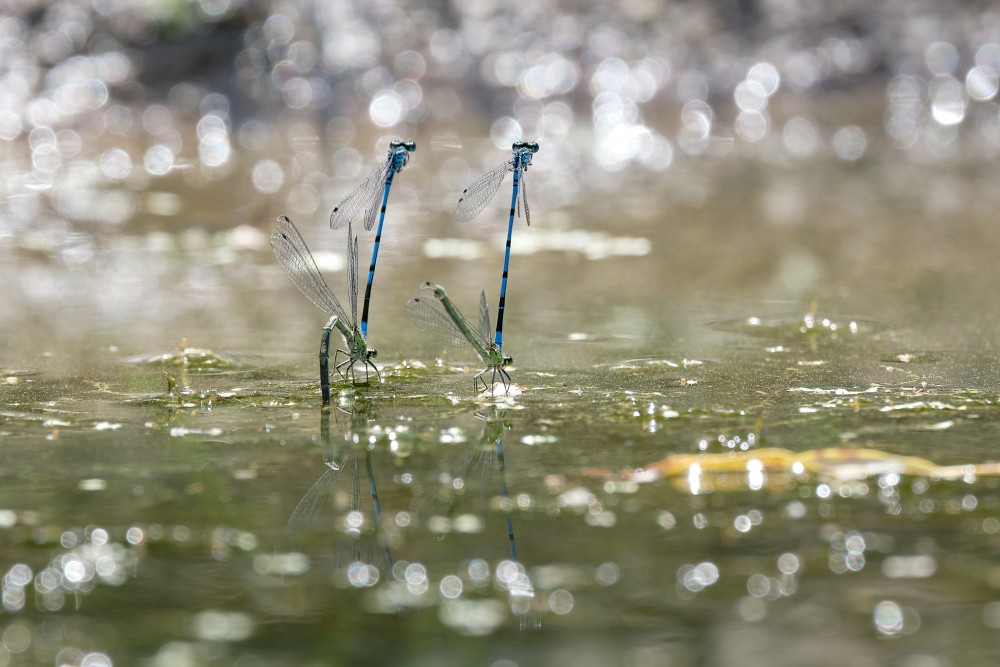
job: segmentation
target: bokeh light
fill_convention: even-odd
[[[974,33],[931,38],[919,26],[915,9],[896,8],[897,39],[887,43],[866,32],[840,30],[813,11],[791,15],[774,7],[761,8],[762,24],[810,36],[795,42],[729,40],[720,10],[707,9],[684,20],[633,2],[611,21],[600,12],[578,14],[556,9],[548,18],[549,30],[539,32],[535,14],[527,8],[510,9],[502,21],[493,2],[456,2],[452,22],[428,7],[408,13],[384,7],[377,16],[344,5],[278,3],[253,16],[232,0],[200,0],[181,38],[198,42],[200,32],[238,17],[246,22],[238,41],[222,50],[197,78],[175,79],[171,63],[148,44],[150,29],[169,15],[153,5],[136,15],[119,3],[51,6],[37,23],[14,11],[0,23],[0,48],[5,60],[0,80],[0,142],[28,144],[30,179],[52,185],[38,200],[44,206],[58,198],[60,215],[74,215],[90,206],[67,206],[62,177],[80,160],[97,164],[104,189],[136,188],[138,176],[182,177],[186,187],[202,188],[234,174],[262,200],[283,190],[302,215],[330,206],[335,193],[320,185],[324,177],[346,178],[353,165],[332,158],[325,169],[299,169],[288,156],[302,149],[285,132],[286,125],[311,124],[321,162],[343,148],[363,152],[380,132],[451,134],[459,145],[483,147],[467,133],[487,134],[498,150],[524,138],[546,146],[539,158],[575,166],[558,176],[566,195],[541,187],[536,196],[569,203],[580,188],[635,169],[653,176],[680,164],[717,163],[733,153],[771,160],[777,137],[785,152],[796,159],[854,162],[890,147],[919,162],[965,160],[1000,154],[1000,122],[991,107],[1000,89],[1000,43]],[[829,90],[867,91],[884,89],[884,112],[842,113],[827,103]],[[144,209],[118,205],[117,222],[127,223]],[[282,164],[282,179],[264,165]],[[962,144],[977,148],[962,155]]]

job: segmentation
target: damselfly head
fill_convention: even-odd
[[[408,164],[409,154],[415,151],[416,147],[415,143],[411,141],[406,142],[395,140],[390,143],[389,155],[387,159],[389,164],[394,171],[399,171]]]
[[[428,291],[433,293],[434,297],[440,300],[447,296],[445,289],[441,286],[430,282],[423,282],[420,288],[421,291]]]
[[[373,348],[368,348],[366,354],[367,359],[372,359],[377,358],[377,350]]]
[[[402,142],[402,141],[394,140],[390,142],[390,150],[394,150],[400,148],[404,148],[408,152],[413,152],[416,150],[416,146],[415,142],[411,141]]]

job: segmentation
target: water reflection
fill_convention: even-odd
[[[490,406],[473,415],[466,402],[448,411],[436,400],[343,390],[337,410],[317,415],[301,387],[278,399],[250,399],[184,412],[185,439],[139,420],[171,410],[165,402],[123,405],[110,393],[97,405],[107,430],[72,428],[40,447],[23,433],[40,427],[3,420],[9,464],[37,480],[31,489],[10,478],[0,511],[0,530],[11,558],[3,573],[7,646],[77,665],[89,652],[108,656],[119,664],[144,656],[153,664],[243,663],[254,654],[329,652],[338,658],[358,649],[349,639],[319,640],[323,627],[357,627],[362,635],[415,626],[437,646],[461,643],[508,656],[530,647],[555,656],[565,650],[565,633],[592,634],[598,649],[613,653],[622,645],[656,645],[658,655],[683,655],[713,647],[704,664],[730,664],[725,648],[747,636],[785,647],[790,623],[804,631],[796,642],[812,650],[833,640],[851,642],[858,654],[878,654],[884,638],[920,643],[940,663],[987,647],[1000,617],[988,597],[997,575],[988,548],[1000,533],[994,489],[998,467],[987,462],[940,464],[882,451],[846,447],[794,452],[748,437],[749,415],[689,413],[690,386],[669,395],[591,394],[591,409],[560,405],[570,393],[557,387],[515,406]],[[881,424],[886,414],[936,423],[935,410],[980,415],[943,431],[892,430],[936,443],[964,437],[979,424],[988,432],[996,416],[991,399],[932,408],[927,406],[883,413],[876,404],[865,410]],[[625,457],[612,435],[629,438],[635,462],[650,462],[641,473],[607,476],[594,469],[601,459],[620,471]],[[793,436],[822,439],[833,416],[819,422],[795,414]],[[178,632],[164,632],[162,611],[149,605],[150,595],[172,601]],[[125,605],[134,613],[135,639],[121,640],[114,610]],[[860,397],[908,405],[900,391],[882,388]],[[937,642],[960,624],[968,638],[943,650]],[[39,453],[56,452],[68,466],[37,464]],[[48,519],[37,511],[51,504],[75,518]],[[97,461],[108,448],[136,463]],[[767,648],[756,647],[747,664],[766,664]],[[932,606],[951,603],[955,618],[943,619]],[[798,406],[804,392],[785,391],[785,403]],[[431,653],[401,638],[399,651]],[[726,363],[700,366],[710,387],[713,369]],[[53,624],[65,624],[70,634],[48,635]],[[93,642],[71,639],[89,626]],[[275,551],[273,538],[287,523],[287,533]],[[264,414],[266,431],[247,428]],[[168,466],[148,458],[166,450]],[[665,622],[683,630],[664,637]],[[383,659],[394,647],[372,646]],[[648,377],[650,369],[638,365],[634,377]],[[163,522],[176,511],[185,523]],[[136,438],[153,443],[137,453]],[[19,441],[32,448],[18,459]],[[766,438],[781,438],[779,423]]]
[[[384,450],[373,401],[363,395],[344,392],[336,409],[320,414],[320,440],[325,449],[322,472],[293,509],[277,553],[255,557],[255,569],[261,574],[299,577],[318,569],[322,576],[326,559],[315,550],[332,536],[332,562],[334,586],[366,591],[364,605],[371,611],[390,614],[436,605],[441,622],[466,635],[489,635],[513,617],[520,628],[540,628],[539,603],[568,614],[573,598],[565,591],[539,602],[528,570],[520,560],[513,519],[514,505],[508,488],[504,434],[510,427],[504,410],[494,408],[474,415],[484,422],[481,435],[472,442],[451,444],[463,450],[429,486],[420,492],[423,483],[404,471],[383,479],[396,506],[387,514],[383,512],[377,462],[398,454]],[[482,555],[480,539],[470,543],[467,537],[482,532],[497,511],[504,517],[502,534],[510,556],[492,561]],[[415,544],[423,532],[439,537],[432,552]],[[411,492],[429,497],[408,510],[403,499]],[[420,561],[406,558],[410,549],[424,555]],[[331,497],[337,498],[334,507],[343,507],[331,513]],[[345,475],[350,477],[349,487],[339,492],[346,482]]]
[[[477,411],[475,417],[485,423],[477,443],[468,444],[451,468],[449,475],[454,493],[448,495],[450,502],[446,508],[436,510],[435,514],[448,518],[455,528],[461,530],[460,525],[467,520],[468,498],[477,496],[478,515],[488,516],[491,509],[500,509],[505,515],[506,536],[510,551],[510,561],[500,561],[495,570],[494,584],[499,591],[506,591],[511,611],[522,629],[540,627],[541,621],[538,612],[534,586],[526,568],[519,560],[513,520],[514,506],[507,483],[504,435],[511,427],[504,409],[494,406],[482,411]],[[441,617],[447,623],[460,627],[468,624],[453,610],[446,610]],[[500,491],[499,504],[490,502],[498,486]],[[572,604],[564,601],[563,607]]]
[[[435,511],[453,519],[464,506],[464,499],[477,484],[479,495],[478,512],[484,515],[492,505],[489,500],[498,485],[501,494],[499,506],[506,516],[507,535],[512,561],[518,561],[517,548],[514,533],[512,513],[514,509],[507,484],[504,448],[504,433],[511,428],[505,409],[494,406],[474,414],[476,418],[484,422],[483,430],[477,443],[466,447],[451,468],[449,476],[453,488],[463,493],[452,495],[447,509]],[[492,480],[495,472],[497,480]]]
[[[323,410],[320,415],[321,441],[326,450],[323,457],[324,470],[298,503],[288,521],[286,541],[291,542],[296,533],[315,528],[317,523],[333,525],[336,532],[342,534],[334,548],[334,564],[354,587],[368,587],[374,585],[384,573],[393,570],[392,552],[383,526],[382,513],[372,461],[375,439],[371,437],[370,423],[376,417],[368,400],[360,395],[347,396],[334,410]],[[333,523],[324,512],[329,498],[344,472],[349,470],[351,478],[349,509],[343,517]],[[348,419],[340,442],[332,440],[330,423],[338,414]],[[362,465],[365,471],[372,510],[366,514],[362,509],[361,473]]]

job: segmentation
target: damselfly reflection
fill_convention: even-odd
[[[477,412],[476,417],[485,420],[481,441],[482,445],[492,444],[492,451],[495,456],[503,507],[506,517],[507,532],[512,561],[517,561],[517,551],[512,518],[513,507],[507,483],[503,437],[505,431],[510,428],[505,419],[505,412],[498,410],[493,410],[488,416]]]
[[[508,484],[504,437],[510,427],[504,410],[492,406],[486,410],[475,414],[475,418],[484,422],[481,434],[477,441],[453,444],[448,449],[458,449],[447,468],[447,480],[430,499],[429,515],[431,523],[454,526],[459,530],[469,530],[470,525],[494,536],[487,540],[488,552],[493,552],[501,544],[495,538],[500,532],[499,513],[503,516],[503,525],[510,556],[497,563],[495,574],[496,586],[507,593],[511,609],[522,630],[540,628],[534,586],[525,567],[521,562],[514,530],[514,513],[517,506],[511,496]]]
[[[334,559],[337,567],[345,570],[352,583],[368,586],[379,579],[377,561],[384,560],[388,572],[393,567],[391,548],[382,528],[382,512],[372,460],[373,446],[365,436],[369,429],[370,414],[367,403],[359,396],[350,402],[350,410],[338,406],[335,412],[349,415],[350,423],[341,442],[332,442],[330,431],[331,412],[325,411],[321,416],[321,438],[326,449],[323,458],[324,470],[298,503],[288,520],[286,535],[288,540],[321,526],[335,523],[338,530],[346,538],[339,541],[334,550]],[[344,472],[351,475],[349,509],[337,522],[324,511]],[[371,502],[371,514],[367,515],[362,508],[361,471],[363,466]]]
[[[510,596],[511,608],[517,618],[521,630],[540,628],[540,619],[534,606],[535,590],[530,578],[524,566],[519,560],[513,524],[513,514],[515,505],[511,498],[507,482],[504,443],[504,434],[510,427],[506,420],[506,412],[495,407],[486,413],[476,412],[476,417],[485,422],[480,440],[480,449],[490,447],[494,453],[503,510],[505,514],[507,535],[511,556],[510,567],[498,567],[498,574],[505,573],[502,578]]]
[[[506,418],[506,411],[492,407],[488,410],[475,413],[476,419],[484,422],[480,436],[475,441],[455,443],[447,446],[454,452],[446,457],[445,479],[450,481],[428,495],[429,505],[424,511],[433,517],[442,517],[452,524],[464,521],[461,517],[478,516],[477,521],[487,521],[494,510],[500,509],[505,517],[506,534],[512,560],[517,562],[518,554],[513,525],[514,504],[507,485],[504,435],[511,427]]]

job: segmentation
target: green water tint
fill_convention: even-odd
[[[468,392],[469,370],[412,358],[383,366],[385,383],[369,387],[335,385],[333,409],[324,412],[307,364],[293,371],[238,355],[226,369],[125,360],[98,379],[63,379],[44,369],[9,373],[0,416],[4,463],[0,507],[9,636],[11,663],[104,652],[118,664],[234,664],[247,662],[421,664],[430,661],[545,663],[585,652],[607,664],[635,664],[619,652],[622,640],[661,660],[681,664],[730,664],[729,642],[784,641],[793,633],[809,655],[831,642],[843,644],[847,662],[926,654],[958,664],[985,664],[996,657],[998,569],[992,552],[1000,535],[1000,484],[985,464],[998,458],[988,444],[1000,421],[995,392],[947,382],[980,360],[942,351],[918,364],[895,340],[854,339],[816,350],[807,342],[775,351],[769,341],[748,337],[725,358],[629,358],[555,373],[523,368],[524,395],[501,406],[478,406]]]
[[[914,4],[858,16],[833,4],[792,13],[781,3],[724,3],[681,14],[632,1],[621,11],[549,8],[544,22],[533,4],[450,3],[353,14],[323,5],[201,2],[198,12],[173,2],[190,31],[156,9],[122,14],[114,3],[14,3],[0,22],[4,52],[0,237],[0,666],[447,665],[957,667],[1000,664],[1000,480],[988,474],[997,458],[1000,320],[991,287],[1000,283],[996,31],[977,4],[934,13]],[[383,382],[358,387],[335,377],[327,412],[315,368],[321,319],[295,294],[267,246],[272,220],[286,212],[299,222],[330,285],[344,285],[343,238],[325,229],[328,209],[364,177],[372,147],[397,132],[421,143],[420,161],[392,189],[393,229],[372,311]],[[491,213],[476,230],[451,223],[446,213],[461,188],[522,133],[539,138],[530,199],[545,223],[511,239],[516,292],[504,306],[505,350],[523,394],[503,402],[477,403],[468,388],[480,366],[473,352],[447,354],[408,323],[404,305],[419,281],[432,278],[464,305],[495,278],[504,229]]]

